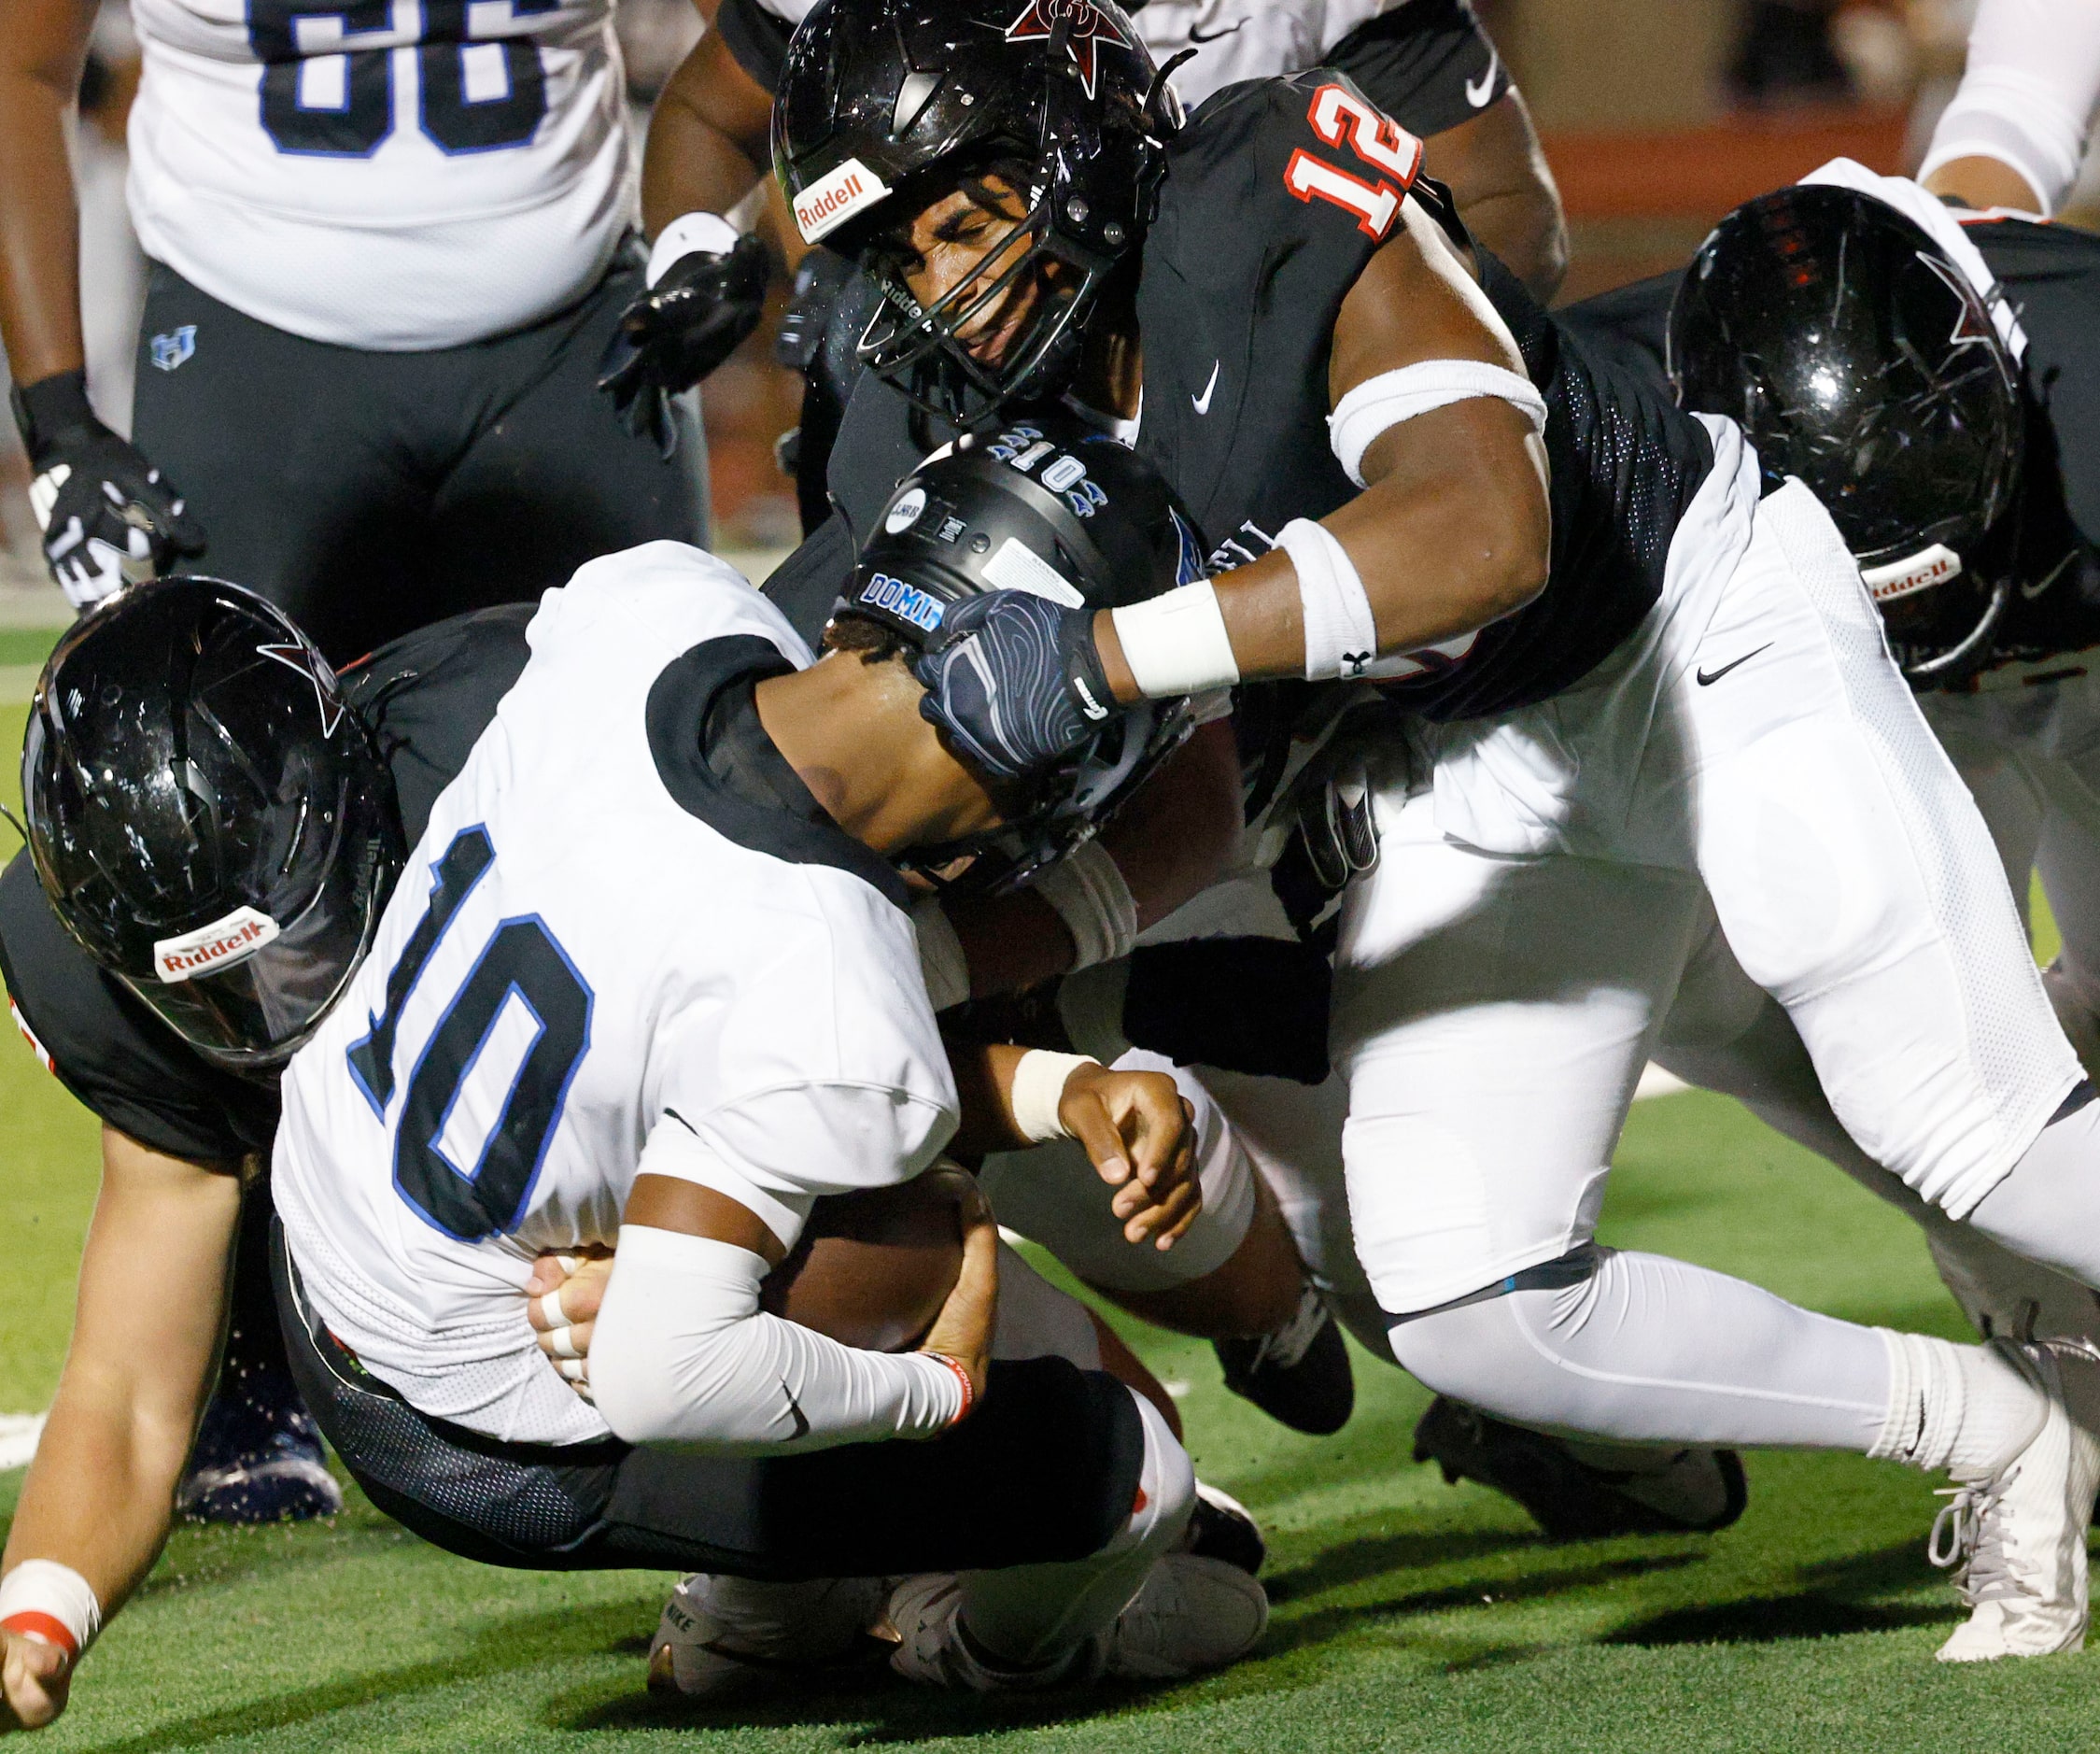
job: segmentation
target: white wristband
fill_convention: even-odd
[[[1507,401],[1529,417],[1535,431],[1543,434],[1547,417],[1546,404],[1538,389],[1527,378],[1500,366],[1471,360],[1441,359],[1427,361],[1374,376],[1352,388],[1336,404],[1328,421],[1332,452],[1347,475],[1360,488],[1366,485],[1361,470],[1362,455],[1378,436],[1393,426],[1459,401],[1486,397]]]
[[[1241,676],[1214,588],[1208,581],[1200,581],[1110,612],[1125,661],[1141,693],[1149,698],[1169,698],[1236,684]]]
[[[1101,1064],[1088,1056],[1032,1049],[1022,1055],[1015,1069],[1008,1099],[1018,1130],[1033,1144],[1070,1136],[1058,1113],[1063,1093],[1071,1073],[1080,1066]]]
[[[971,994],[966,954],[937,897],[926,896],[914,904],[911,912],[917,939],[922,973],[933,1010],[937,1012],[966,1001]]]
[[[1311,520],[1296,519],[1283,526],[1276,545],[1289,554],[1297,575],[1304,628],[1305,680],[1355,679],[1375,663],[1379,652],[1375,621],[1361,579],[1342,544],[1324,527]]]
[[[102,1624],[102,1609],[94,1591],[82,1576],[63,1563],[34,1558],[21,1563],[0,1579],[0,1627],[62,1648],[75,1661],[92,1644]]]
[[[1095,840],[1088,840],[1067,856],[1038,872],[1029,886],[1056,912],[1073,938],[1076,954],[1072,968],[1074,971],[1127,955],[1134,947],[1139,927],[1136,901],[1113,856]]]
[[[693,210],[672,220],[661,231],[651,251],[645,276],[647,286],[654,288],[674,262],[686,255],[697,252],[726,254],[736,247],[740,234],[721,214]]]

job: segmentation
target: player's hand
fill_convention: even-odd
[[[993,778],[1011,781],[1045,772],[1084,744],[1116,712],[1094,643],[1092,610],[1067,608],[1027,591],[996,590],[965,600],[946,611],[938,644],[913,661],[913,673],[928,692],[921,703],[922,715],[947,734],[959,752]]]
[[[589,1400],[587,1362],[595,1323],[613,1265],[613,1252],[600,1245],[589,1245],[569,1253],[546,1252],[537,1257],[526,1288],[529,1316],[540,1349],[552,1361],[579,1395]]]
[[[1069,1074],[1060,1101],[1059,1117],[1068,1134],[1080,1141],[1104,1181],[1116,1189],[1110,1207],[1134,1247],[1150,1239],[1160,1251],[1169,1250],[1202,1211],[1193,1110],[1168,1074],[1150,1071],[1120,1071],[1088,1061]]]
[[[984,1396],[996,1317],[998,1231],[990,1206],[973,1178],[957,1170],[959,1221],[963,1237],[963,1260],[957,1280],[919,1350],[943,1356],[961,1365],[969,1378],[972,1407]]]
[[[43,1728],[62,1714],[67,1705],[73,1662],[62,1647],[16,1632],[0,1629],[0,1693],[4,1693],[4,1708],[0,1708],[0,1733]]]
[[[173,487],[137,449],[99,420],[87,401],[83,373],[75,372],[42,380],[14,393],[15,412],[34,469],[28,495],[42,530],[42,545],[48,570],[74,606],[84,611],[132,583],[163,573],[176,559],[204,553],[204,533]]]
[[[747,233],[724,250],[695,249],[676,257],[622,315],[600,365],[599,388],[611,395],[623,425],[631,435],[651,437],[666,458],[674,451],[677,437],[669,401],[713,372],[757,326],[763,314],[769,267],[763,244]]]

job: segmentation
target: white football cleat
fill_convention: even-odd
[[[770,1680],[853,1662],[868,1650],[864,1639],[881,1613],[891,1581],[884,1578],[824,1579],[796,1583],[768,1583],[718,1575],[694,1574],[682,1580],[663,1610],[650,1651],[648,1683],[652,1690],[716,1701],[746,1695]]]
[[[2042,1390],[2049,1406],[2042,1427],[2022,1450],[1991,1478],[1958,1483],[1934,1525],[1927,1555],[1936,1565],[1955,1568],[1954,1583],[1971,1616],[1941,1647],[1937,1655],[1943,1662],[1972,1662],[2076,1651],[2083,1647],[2088,1615],[2087,1531],[2100,1482],[2100,1440],[2073,1416],[2065,1402],[2062,1360],[2052,1348],[1997,1339],[1991,1344]],[[2093,1366],[2083,1353],[2074,1353],[2079,1369]]]
[[[1105,1673],[1131,1679],[1173,1680],[1227,1665],[1249,1651],[1266,1628],[1269,1604],[1261,1584],[1233,1563],[1187,1553],[1170,1553],[1157,1562],[1113,1627],[1064,1658],[1033,1671],[1016,1672],[997,1668],[968,1638],[960,1621],[961,1584],[956,1574],[927,1574],[904,1580],[891,1599],[888,1620],[900,1641],[891,1663],[898,1674],[917,1683],[981,1691],[1032,1690],[1096,1678]]]

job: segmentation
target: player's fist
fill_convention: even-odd
[[[526,1288],[529,1319],[535,1331],[537,1344],[576,1393],[586,1401],[592,1399],[588,1382],[588,1356],[596,1322],[614,1255],[600,1245],[590,1245],[571,1254],[546,1252],[537,1257]]]
[[[624,311],[601,363],[599,388],[611,395],[623,425],[632,435],[652,437],[664,456],[671,455],[677,439],[669,401],[714,371],[759,323],[769,273],[765,248],[754,234],[737,234],[718,215],[692,213],[667,227],[651,260],[648,290]]]
[[[68,1701],[73,1659],[60,1645],[9,1629],[0,1629],[0,1694],[4,1694],[4,1711],[0,1711],[0,1733],[43,1728],[63,1713]]]
[[[1068,1074],[1059,1103],[1058,1117],[1067,1136],[1079,1139],[1104,1181],[1115,1189],[1110,1209],[1123,1224],[1125,1239],[1135,1246],[1150,1239],[1159,1250],[1170,1249],[1200,1213],[1203,1199],[1196,1168],[1196,1133],[1193,1111],[1169,1075],[1153,1071],[1120,1070],[1088,1060]]]
[[[165,571],[176,558],[204,553],[204,533],[171,484],[138,450],[99,420],[87,401],[83,373],[76,370],[13,391],[14,411],[34,471],[29,496],[42,530],[42,545],[49,571],[75,608],[86,610],[126,586]]]
[[[1092,632],[1092,611],[1065,607],[1026,591],[996,590],[965,600],[946,611],[938,644],[914,660],[913,672],[926,691],[921,714],[947,734],[959,752],[994,779],[1011,780],[1043,774],[1081,747],[1118,711],[1107,686]]]

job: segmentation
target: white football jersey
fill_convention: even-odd
[[[1318,65],[1330,50],[1359,25],[1397,7],[1406,0],[1149,0],[1131,15],[1142,40],[1158,64],[1189,48],[1197,51],[1173,74],[1173,84],[1184,102],[1191,108],[1226,85],[1245,79],[1283,76]]]
[[[131,209],[144,249],[215,297],[258,319],[313,340],[374,350],[415,350],[466,344],[534,321],[577,298],[602,274],[634,214],[622,69],[608,0],[343,0],[333,11],[303,0],[133,0],[144,71],[129,126]]]
[[[613,1240],[637,1172],[674,1174],[729,1194],[792,1237],[813,1196],[905,1181],[926,1167],[955,1126],[956,1095],[922,979],[905,891],[893,870],[834,827],[763,807],[719,784],[700,757],[700,725],[726,679],[810,658],[781,614],[724,562],[667,541],[593,561],[544,600],[528,632],[533,656],[430,817],[348,992],[284,1074],[273,1194],[311,1303],[332,1334],[418,1408],[504,1440],[583,1442],[608,1429],[536,1348],[523,1293],[536,1252]]]

